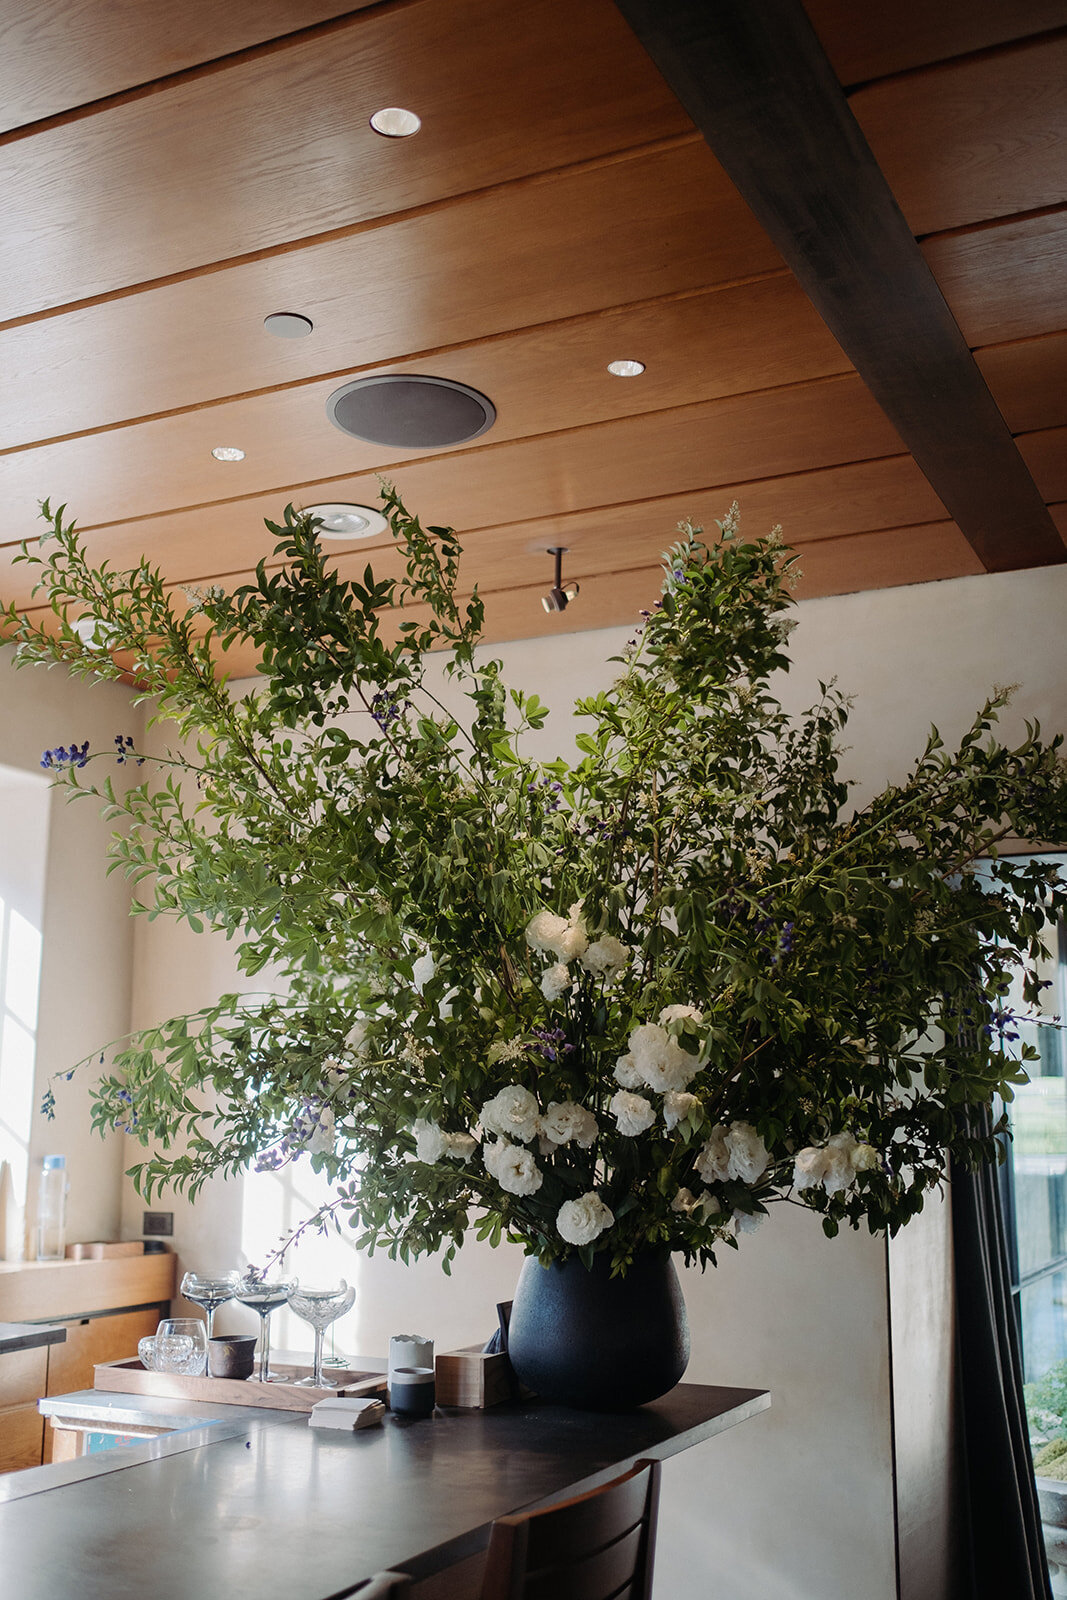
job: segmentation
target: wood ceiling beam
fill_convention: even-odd
[[[723,0],[615,0],[618,6],[899,434],[987,570],[1007,570],[1067,562],[1067,549],[848,103],[799,0],[761,0],[757,6]]]

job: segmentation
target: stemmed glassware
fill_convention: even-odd
[[[250,1266],[234,1286],[233,1297],[239,1302],[256,1310],[260,1317],[262,1326],[258,1379],[262,1382],[269,1381],[274,1375],[269,1372],[269,1316],[279,1306],[285,1304],[296,1283],[296,1279],[279,1277],[269,1278],[256,1268]]]
[[[332,1287],[302,1287],[294,1284],[287,1297],[289,1306],[296,1316],[310,1324],[315,1331],[314,1369],[312,1376],[298,1380],[301,1384],[321,1388],[337,1387],[323,1372],[323,1340],[326,1327],[347,1312],[354,1303],[355,1290],[342,1279],[339,1285]]]
[[[208,1340],[213,1336],[213,1322],[216,1309],[233,1298],[239,1275],[236,1271],[214,1276],[187,1271],[182,1279],[180,1291],[182,1297],[206,1311]]]

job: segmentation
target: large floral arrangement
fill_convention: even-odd
[[[782,1200],[815,1209],[832,1235],[842,1222],[895,1230],[943,1180],[945,1148],[966,1164],[994,1155],[990,1124],[969,1116],[1020,1081],[1008,989],[1035,997],[1043,928],[1067,906],[1055,869],[996,856],[1003,835],[1067,840],[1067,784],[1055,741],[1004,748],[991,731],[1005,696],[995,693],[953,754],[933,734],[906,781],[853,809],[837,763],[848,703],[831,685],[806,715],[791,720],[773,693],[786,656],[793,559],[774,538],[744,542],[732,513],[710,547],[690,525],[667,555],[661,596],[624,651],[613,690],[579,702],[578,759],[538,762],[524,752],[547,712],[537,696],[506,687],[499,663],[477,649],[483,606],[457,599],[460,547],[450,530],[423,527],[386,488],[392,575],[344,582],[328,564],[310,520],[287,510],[273,565],[236,592],[170,594],[156,571],[97,568],[61,509],[38,545],[24,549],[55,614],[50,627],[7,612],[19,662],[61,662],[88,676],[133,675],[159,729],[150,754],[120,732],[110,754],[61,745],[43,758],[67,785],[99,795],[116,821],[113,860],[144,888],[144,908],[234,935],[243,974],[272,971],[270,992],[233,994],[111,1046],[95,1096],[95,1122],[135,1132],[147,1154],[131,1171],[147,1196],[170,1184],[195,1191],[210,1174],[308,1159],[336,1181],[331,1216],[400,1257],[443,1248],[445,1266],[465,1234],[517,1240],[543,1260],[607,1251],[617,1271],[648,1246],[706,1262]],[[263,664],[250,693],[232,692],[219,667],[235,642],[252,642]],[[142,762],[123,789],[108,768]]]

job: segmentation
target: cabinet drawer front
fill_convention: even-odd
[[[155,1333],[161,1315],[167,1315],[158,1305],[109,1316],[99,1316],[63,1324],[67,1329],[67,1342],[52,1347],[48,1376],[48,1394],[53,1395],[94,1388],[94,1366],[98,1363],[136,1356],[139,1338]]]
[[[39,1348],[15,1351],[0,1355],[0,1409],[35,1401],[46,1394],[48,1358],[48,1346]]]
[[[34,1403],[0,1413],[0,1473],[41,1465],[42,1449],[44,1422]]]

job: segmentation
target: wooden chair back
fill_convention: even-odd
[[[659,1490],[660,1462],[645,1459],[620,1478],[577,1497],[537,1512],[500,1517],[493,1525],[480,1600],[650,1600]]]

